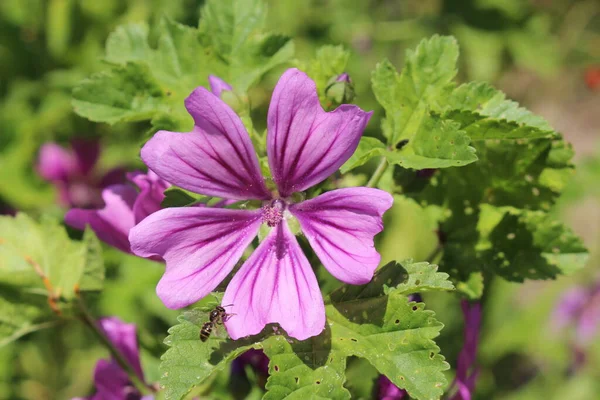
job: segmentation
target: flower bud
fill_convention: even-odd
[[[208,79],[210,87],[212,93],[218,97],[221,97],[223,91],[232,91],[233,89],[229,84],[220,78],[216,76],[212,75],[209,75]]]
[[[234,111],[240,115],[243,115],[247,113],[247,99],[244,98],[235,93],[231,85],[230,85],[222,79],[214,75],[209,75],[208,79],[210,87],[211,92],[222,100],[230,106]]]
[[[354,99],[355,95],[354,87],[352,81],[347,73],[344,73],[332,78],[328,83],[325,92],[327,99],[334,105],[349,103]]]

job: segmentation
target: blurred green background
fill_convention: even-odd
[[[487,80],[534,112],[543,116],[575,146],[578,172],[554,212],[584,238],[592,254],[586,268],[577,275],[548,282],[508,283],[497,278],[484,296],[484,312],[479,361],[481,367],[476,399],[597,399],[600,392],[600,341],[586,349],[586,364],[573,372],[572,331],[554,331],[551,327],[551,313],[562,293],[573,285],[583,285],[600,280],[600,82],[600,3],[596,0],[571,1],[531,0],[430,0],[409,1],[373,0],[270,0],[269,28],[295,38],[298,60],[312,57],[317,47],[324,44],[342,44],[351,51],[348,71],[355,84],[359,106],[376,111],[375,119],[383,115],[370,89],[370,75],[377,62],[386,57],[400,67],[405,51],[433,33],[456,35],[461,47],[460,80]],[[151,25],[164,16],[196,27],[202,0],[0,0],[0,207],[4,210],[23,210],[36,215],[46,212],[60,217],[64,211],[56,205],[54,189],[35,174],[34,165],[40,144],[51,140],[66,144],[71,137],[100,137],[104,148],[101,164],[105,167],[121,165],[142,167],[137,152],[150,127],[144,123],[110,126],[92,123],[72,113],[71,90],[78,81],[101,69],[105,37],[119,24],[144,21]],[[95,360],[108,356],[76,322],[67,322],[30,334],[10,345],[0,337],[0,399],[65,399],[90,393]],[[166,309],[153,292],[163,266],[106,249],[107,279],[105,291],[94,306],[97,315],[116,315],[126,321],[137,323],[147,381],[158,380],[158,359],[166,347],[161,343],[178,313]],[[380,245],[384,260],[411,258],[422,261],[430,252],[435,233],[422,209],[410,200],[398,197],[385,228],[393,232]],[[462,320],[457,296],[439,295],[424,298],[446,326],[437,342],[452,366],[462,344]],[[270,92],[279,73],[274,71],[250,96],[259,113],[266,113]],[[356,398],[370,398],[372,381],[349,371],[348,386]],[[218,389],[222,377],[215,377],[213,398],[227,398]],[[376,135],[379,123],[370,123],[368,135]]]

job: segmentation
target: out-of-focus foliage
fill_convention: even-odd
[[[78,296],[83,296],[94,316],[113,315],[137,324],[146,380],[167,385],[167,396],[174,399],[191,389],[189,398],[248,399],[268,398],[372,398],[381,372],[416,398],[438,398],[450,382],[462,341],[462,322],[455,288],[460,295],[484,303],[483,317],[476,399],[590,399],[600,391],[600,345],[585,346],[585,363],[577,359],[578,344],[571,330],[557,331],[552,328],[552,313],[563,290],[597,280],[598,244],[600,155],[574,161],[569,132],[556,132],[548,122],[509,99],[491,84],[509,90],[522,84],[523,76],[536,75],[550,86],[590,65],[600,64],[600,7],[595,0],[542,2],[513,0],[329,1],[259,0],[1,0],[0,5],[0,207],[3,212],[24,211],[29,214],[0,218],[0,399],[77,398],[91,393],[95,361],[110,356],[78,321]],[[390,165],[378,186],[394,193],[395,205],[386,215],[385,230],[377,239],[383,262],[412,258],[441,264],[439,273],[428,263],[403,262],[402,280],[391,282],[381,279],[363,287],[342,286],[319,267],[316,272],[327,299],[328,327],[321,336],[299,343],[272,329],[246,341],[231,341],[222,327],[205,344],[197,338],[212,298],[197,305],[201,311],[178,312],[166,309],[153,290],[165,266],[100,246],[92,232],[77,233],[60,225],[64,212],[56,203],[56,191],[38,176],[35,166],[39,146],[50,140],[65,144],[75,137],[100,138],[103,148],[101,167],[140,167],[139,146],[158,129],[189,131],[192,123],[182,104],[186,96],[215,73],[235,88],[229,102],[242,117],[259,149],[264,149],[264,121],[273,85],[282,69],[289,66],[301,67],[315,80],[324,108],[335,107],[326,90],[331,80],[346,71],[350,75],[358,106],[375,112],[356,153],[322,189],[366,184],[383,156]],[[231,359],[249,347],[262,348],[271,359],[270,377],[264,383],[251,371],[242,376],[230,371]],[[169,190],[163,206],[183,206],[201,200],[175,188]],[[422,291],[425,303],[408,301],[407,294]],[[379,270],[378,277],[401,265],[393,263]],[[573,231],[582,235],[592,252],[589,260],[583,243]],[[564,274],[571,275],[552,282],[537,282]]]

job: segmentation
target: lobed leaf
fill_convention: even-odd
[[[573,233],[571,229],[540,211],[522,211],[518,213],[507,212],[490,234],[489,239],[492,247],[486,251],[487,264],[488,268],[493,268],[494,272],[508,280],[521,282],[525,279],[547,279],[554,278],[560,274],[570,274],[584,266],[588,258],[588,253],[581,239]]]
[[[394,290],[404,294],[411,294],[416,292],[439,291],[449,291],[454,290],[453,284],[448,280],[449,274],[442,272],[438,272],[438,266],[425,262],[419,262],[415,263],[411,258],[402,262],[401,266],[407,272],[407,280],[395,286]]]
[[[484,270],[498,274],[508,279],[521,280],[525,278],[546,279],[582,266],[581,258],[568,256],[562,258],[567,265],[555,268],[548,265],[540,247],[532,245],[530,236],[536,234],[536,224],[517,223],[517,215],[536,215],[545,217],[574,172],[570,160],[573,153],[570,146],[558,137],[508,141],[490,140],[477,142],[480,160],[477,164],[464,167],[459,170],[442,170],[435,174],[422,191],[409,194],[423,204],[435,205],[447,210],[442,216],[439,227],[443,254],[440,266],[463,284],[457,284],[460,290],[472,297],[477,295],[481,286],[477,281],[470,282],[474,275]],[[498,258],[498,254],[506,255],[510,252],[496,250],[492,253],[491,236],[503,231],[505,235],[518,229],[523,230],[523,236],[531,246],[531,252],[537,252],[537,256],[530,254],[513,255],[516,271],[506,266],[509,260]],[[508,248],[516,251],[522,245],[505,243]],[[570,250],[559,248],[559,254],[570,254]],[[548,230],[548,234],[561,235],[558,231]],[[523,262],[528,256],[531,263],[529,267]],[[495,236],[495,241],[500,240],[501,236]]]
[[[289,60],[293,55],[293,43],[286,36],[264,33],[265,7],[263,0],[215,0],[207,2],[203,9],[200,28],[194,29],[163,18],[155,34],[158,39],[155,46],[150,44],[148,26],[141,24],[131,24],[119,27],[108,37],[106,49],[106,61],[114,65],[108,70],[92,76],[79,84],[73,91],[73,106],[78,114],[96,122],[113,123],[150,120],[156,128],[184,131],[192,129],[192,122],[183,105],[184,100],[197,86],[207,86],[209,74],[217,75],[233,86],[235,91],[245,93],[265,73],[274,67]]]
[[[505,94],[495,89],[486,83],[473,82],[459,86],[453,90],[446,101],[444,117],[460,123],[462,129],[474,140],[499,139],[503,140],[512,139],[525,139],[550,138],[557,135],[544,119],[519,106],[516,102],[507,100]]]
[[[286,36],[264,32],[266,24],[266,3],[262,0],[212,0],[207,2],[202,11],[202,16],[199,28],[203,43],[209,48],[214,49],[219,59],[223,60],[226,66],[218,71],[218,75],[230,83],[237,91],[246,92],[266,72],[274,67],[291,59],[294,53],[293,42]]]
[[[311,60],[306,67],[306,72],[315,82],[321,103],[325,103],[326,97],[325,93],[328,84],[331,79],[336,77],[345,72],[350,53],[341,46],[326,45],[319,48],[316,53],[315,57]]]
[[[171,347],[162,355],[160,368],[163,374],[161,378],[161,384],[165,389],[165,399],[180,399],[194,387],[202,382],[214,372],[222,370],[229,365],[227,364],[248,349],[260,347],[259,343],[253,343],[252,339],[235,341],[223,338],[225,327],[219,327],[221,332],[214,332],[205,343],[200,340],[200,330],[203,324],[207,322],[210,310],[194,309],[186,312],[178,318],[178,324],[169,329],[169,334],[164,343]]]
[[[411,139],[428,113],[428,109],[436,105],[453,86],[452,81],[456,74],[456,64],[458,57],[458,46],[455,39],[451,37],[442,37],[436,35],[429,39],[422,41],[414,51],[408,50],[406,54],[405,64],[400,75],[398,74],[392,64],[387,60],[377,65],[372,77],[373,90],[378,101],[382,105],[386,112],[388,126],[387,131],[389,145],[395,146],[401,139]]]
[[[19,212],[16,217],[0,216],[0,302],[2,306],[0,314],[0,331],[5,338],[0,344],[5,344],[27,333],[50,326],[56,319],[56,314],[61,313],[74,299],[78,291],[98,291],[102,289],[104,276],[104,265],[99,241],[91,230],[86,230],[82,241],[78,242],[69,239],[63,227],[53,220],[47,218],[40,223]]]
[[[357,149],[353,155],[341,168],[341,172],[345,173],[368,162],[372,157],[383,156],[390,164],[413,169],[445,168],[455,166],[464,166],[477,160],[474,147],[469,146],[470,140],[464,131],[460,130],[458,124],[449,120],[445,120],[433,115],[423,120],[412,140],[400,150],[392,150],[386,147],[380,140],[370,137],[362,137]]]
[[[325,332],[320,335],[301,342],[288,339],[283,336],[272,336],[263,342],[264,353],[270,358],[269,371],[269,378],[266,385],[267,392],[262,399],[268,400],[291,399],[350,399],[350,393],[343,386],[345,379],[346,357],[334,350],[330,329],[326,327]]]
[[[179,399],[193,387],[200,384],[213,372],[224,368],[228,362],[250,348],[262,348],[270,360],[266,394],[264,398],[268,400],[309,398],[322,399],[350,399],[350,394],[344,386],[347,356],[356,356],[364,358],[399,386],[406,388],[415,399],[438,399],[446,382],[443,373],[448,367],[433,340],[438,334],[443,325],[435,320],[433,312],[424,310],[424,303],[409,302],[405,293],[421,290],[452,290],[452,285],[446,280],[447,275],[436,271],[436,267],[425,263],[414,263],[409,260],[402,264],[391,263],[379,270],[371,282],[362,286],[346,285],[332,292],[326,306],[327,324],[322,334],[304,341],[298,341],[268,327],[259,335],[236,341],[213,335],[205,343],[199,340],[200,325],[207,320],[208,311],[195,310],[182,315],[179,325],[172,328],[166,342],[171,347],[162,357],[161,369],[163,376],[161,382],[166,388],[167,399]]]
[[[442,168],[467,165],[477,160],[475,149],[469,146],[471,140],[458,123],[443,118],[431,112],[445,106],[446,98],[454,86],[453,80],[456,73],[456,63],[458,56],[458,46],[454,38],[435,36],[430,39],[422,41],[414,51],[408,51],[402,73],[398,74],[392,64],[387,60],[377,65],[372,77],[373,90],[378,101],[386,111],[386,117],[382,123],[382,130],[389,143],[388,150],[372,151],[360,154],[356,159],[364,163],[369,158],[381,154],[392,164],[415,169]],[[395,149],[402,140],[408,141],[401,149]]]
[[[95,122],[105,122],[111,124],[119,122],[131,122],[147,120],[159,113],[168,111],[165,101],[167,95],[145,65],[131,63],[96,74],[83,81],[73,91],[73,106],[76,113]]]

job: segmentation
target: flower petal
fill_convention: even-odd
[[[324,180],[338,169],[355,152],[363,131],[373,112],[366,112],[353,105],[342,105],[332,112],[325,112],[320,105],[315,84],[306,74],[296,69],[289,69],[281,77],[274,90],[268,113],[267,153],[272,174],[282,196],[286,197],[295,192],[304,190]]]
[[[223,297],[222,304],[232,304],[230,311],[233,314],[226,323],[227,330],[233,339],[259,333],[268,323],[279,323],[286,331],[288,335],[301,340],[317,335],[325,328],[325,313],[323,299],[315,276],[295,237],[290,231],[284,220],[277,228],[273,229],[236,274],[228,286]]]
[[[126,175],[127,173],[125,168],[121,167],[115,167],[106,172],[100,179],[98,183],[98,187],[104,188],[116,184],[121,184],[126,183]]]
[[[121,354],[134,369],[139,378],[143,380],[143,374],[140,362],[139,350],[136,333],[136,328],[135,324],[129,324],[125,323],[116,317],[107,317],[99,320],[99,325],[105,333],[110,341]]]
[[[71,143],[79,172],[83,175],[86,176],[92,171],[98,160],[100,153],[100,142],[96,139],[74,139]]]
[[[596,338],[600,330],[600,292],[592,295],[583,309],[580,315],[578,323],[576,326],[576,336],[579,343],[583,345],[588,345],[593,342]]]
[[[66,181],[70,175],[77,174],[77,165],[74,157],[72,153],[55,143],[45,143],[40,149],[37,168],[38,172],[43,179],[50,181]]]
[[[552,324],[555,331],[563,329],[572,324],[580,315],[584,309],[586,304],[590,298],[588,290],[584,287],[577,286],[570,289],[563,294],[555,308],[552,315]]]
[[[231,271],[257,233],[261,222],[261,210],[255,211],[211,208],[207,207],[181,207],[164,209],[150,215],[132,229],[129,237],[133,253],[141,257],[161,256],[166,262],[166,270],[157,287],[157,294],[167,307],[175,309],[184,307],[204,297],[220,283]]]
[[[352,284],[363,284],[369,282],[380,261],[380,256],[374,246],[373,237],[383,229],[382,216],[384,212],[390,208],[393,202],[393,197],[387,192],[377,189],[358,187],[330,191],[313,199],[292,205],[290,210],[300,223],[302,230],[318,257],[331,274],[341,281]]]
[[[116,362],[101,359],[97,362],[94,373],[94,381],[96,388],[96,393],[90,398],[93,400],[122,400],[126,395],[126,391],[130,385],[128,376]]]
[[[165,197],[164,192],[166,189],[170,187],[170,184],[159,177],[153,172],[149,170],[147,174],[137,171],[127,175],[128,179],[137,185],[140,190],[140,192],[135,201],[133,208],[136,223],[138,223],[149,215],[161,209],[161,204]]]
[[[270,193],[266,188],[250,138],[240,119],[229,106],[205,88],[199,87],[185,101],[187,109],[194,119],[196,125],[191,133],[181,133],[160,131],[142,148],[141,157],[148,166],[162,178],[175,185],[200,194],[231,199],[270,199]]]
[[[103,209],[80,209],[76,208],[69,210],[65,216],[65,222],[70,226],[77,229],[84,230],[87,224],[94,231],[100,240],[125,252],[130,252],[129,242],[128,237],[129,231],[135,224],[133,208],[138,193],[132,186],[123,184],[110,186],[102,191],[102,195],[105,205]]]

